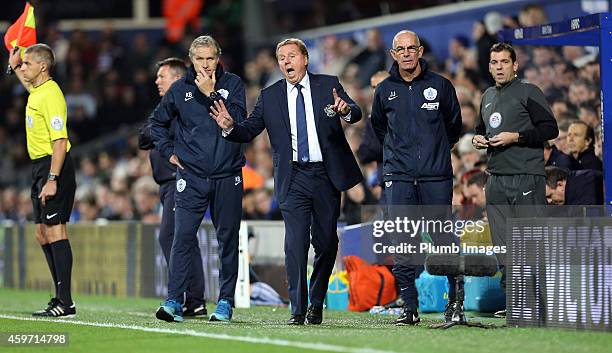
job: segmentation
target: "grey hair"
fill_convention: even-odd
[[[53,50],[47,44],[41,43],[32,45],[25,50],[24,54],[32,54],[34,58],[37,62],[42,62],[46,63],[48,68],[51,69],[55,62],[55,56]]]
[[[280,48],[286,45],[293,44],[297,46],[302,54],[308,59],[308,57],[309,57],[307,48],[305,44],[301,39],[295,38],[287,38],[278,43],[276,49],[276,55],[278,55],[278,52]]]
[[[189,49],[189,55],[190,59],[193,58],[194,52],[196,48],[201,47],[212,47],[216,49],[217,57],[219,57],[222,53],[221,48],[216,40],[212,36],[204,35],[200,36],[193,40]]]

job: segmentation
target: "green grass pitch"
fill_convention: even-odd
[[[612,334],[608,333],[536,328],[502,328],[485,330],[477,328],[455,327],[445,331],[428,329],[427,325],[441,321],[441,314],[422,314],[422,325],[415,327],[397,327],[393,325],[394,316],[347,312],[325,311],[323,326],[288,326],[283,323],[289,318],[289,309],[261,307],[235,310],[232,323],[212,323],[202,319],[188,319],[183,323],[167,323],[156,320],[153,316],[160,300],[133,298],[117,298],[93,296],[76,296],[77,316],[72,319],[52,319],[38,320],[31,317],[30,313],[46,305],[50,294],[42,292],[10,290],[0,288],[0,333],[27,333],[60,332],[69,334],[68,346],[24,347],[0,345],[0,352],[60,352],[143,353],[166,352],[184,353],[191,352],[338,352],[356,353],[413,352],[485,352],[489,353],[518,352],[556,353],[565,352],[579,353],[610,352],[612,345]],[[470,319],[502,325],[504,320],[469,315]],[[214,305],[208,305],[209,312],[214,309]]]

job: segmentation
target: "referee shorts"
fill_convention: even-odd
[[[54,225],[67,223],[70,218],[74,202],[76,188],[75,173],[74,165],[69,153],[67,153],[57,182],[57,191],[55,196],[46,200],[44,207],[39,197],[43,187],[47,181],[50,170],[51,162],[51,156],[47,156],[33,160],[32,171],[32,179],[31,198],[33,206],[34,219],[36,224]]]

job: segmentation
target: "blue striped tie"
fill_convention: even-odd
[[[298,90],[298,94],[296,100],[296,112],[297,134],[297,140],[298,144],[297,148],[298,158],[298,162],[305,163],[309,161],[309,151],[308,136],[306,116],[305,107],[304,97],[301,91],[302,87],[299,83],[295,86]]]

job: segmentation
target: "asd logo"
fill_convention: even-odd
[[[425,102],[421,107],[421,109],[426,109],[431,111],[432,110],[438,110],[439,108],[439,102],[434,102],[436,103],[430,102],[431,103]]]

